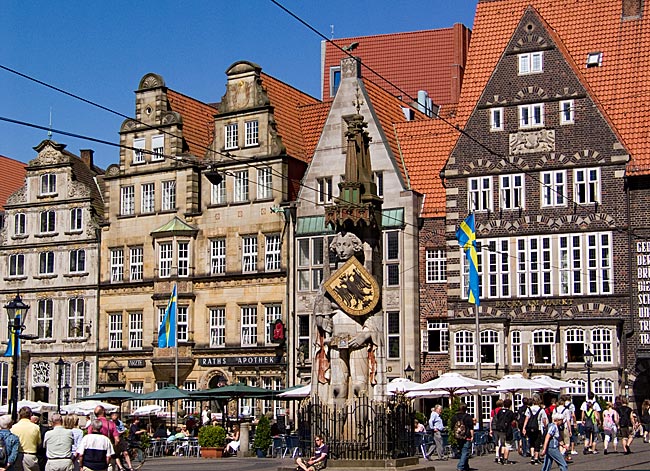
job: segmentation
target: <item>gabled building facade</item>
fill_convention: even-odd
[[[125,121],[122,127],[120,164],[109,167],[106,178],[107,224],[103,229],[101,279],[101,330],[106,333],[99,346],[100,365],[99,388],[122,387],[144,393],[174,382],[188,390],[215,387],[219,384],[239,382],[278,389],[286,384],[287,365],[285,353],[271,339],[270,324],[278,318],[287,324],[287,266],[288,243],[286,225],[280,206],[295,198],[297,185],[306,165],[301,134],[297,119],[298,107],[318,101],[261,72],[260,66],[244,61],[233,64],[227,71],[226,93],[216,108],[167,88],[161,77],[151,73],[142,78],[136,97],[136,119]],[[174,284],[178,290],[178,377],[173,348],[158,348],[158,330]],[[241,404],[250,413],[259,413],[253,402]],[[266,412],[273,407],[271,402],[263,404]],[[191,412],[195,405],[188,403],[184,406]]]
[[[383,199],[382,216],[383,244],[383,283],[381,287],[386,357],[386,379],[391,379],[404,376],[409,367],[414,370],[407,374],[418,374],[419,357],[418,306],[418,243],[417,216],[423,197],[413,190],[393,126],[406,121],[402,102],[371,82],[362,78],[359,58],[341,60],[341,81],[334,100],[328,109],[320,135],[295,204],[295,250],[293,254],[294,279],[289,291],[294,292],[295,332],[288,349],[298,351],[293,384],[310,381],[315,338],[314,308],[321,284],[336,269],[335,258],[328,248],[334,234],[331,227],[325,227],[325,207],[332,204],[339,195],[339,185],[345,172],[347,141],[345,116],[359,114],[364,117],[371,140],[369,147],[371,167],[379,196]],[[426,119],[425,115],[416,111],[413,115],[416,120]]]
[[[36,336],[34,340],[22,342],[19,387],[20,398],[64,404],[89,394],[93,390],[97,374],[96,366],[99,250],[99,226],[103,218],[103,205],[100,189],[102,170],[93,165],[93,150],[83,150],[80,157],[65,150],[65,145],[46,139],[34,148],[39,155],[27,164],[25,184],[8,198],[5,207],[7,222],[0,232],[0,270],[3,280],[0,293],[6,302],[12,300],[18,292],[30,309],[26,318],[24,333]],[[0,402],[6,403],[8,398],[9,361],[0,363]],[[2,332],[7,332],[7,320],[4,315],[0,321]]]
[[[575,383],[572,394],[583,397],[586,393],[585,354],[588,348],[594,355],[591,390],[609,401],[623,389],[623,359],[620,346],[628,327],[629,311],[628,244],[625,169],[630,156],[573,59],[567,52],[561,38],[532,6],[524,9],[487,81],[444,168],[444,181],[447,191],[447,233],[448,245],[450,369],[472,374],[480,360],[483,379],[496,378],[508,373],[547,374]],[[474,326],[476,311],[467,301],[468,266],[455,238],[455,229],[470,212],[475,215],[480,283],[479,333]]]

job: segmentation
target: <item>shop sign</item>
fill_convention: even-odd
[[[199,366],[209,367],[222,366],[249,366],[272,365],[277,365],[281,363],[277,360],[276,356],[270,355],[268,356],[232,356],[210,357],[199,358]]]

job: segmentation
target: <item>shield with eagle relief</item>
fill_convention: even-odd
[[[327,291],[346,314],[353,316],[362,316],[372,312],[378,303],[380,295],[380,288],[376,280],[365,268],[356,257],[352,257],[327,280],[324,285]]]

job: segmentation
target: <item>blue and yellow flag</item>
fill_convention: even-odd
[[[469,302],[478,306],[480,305],[479,294],[479,287],[478,264],[476,246],[476,240],[474,214],[470,214],[461,224],[456,233],[457,240],[465,252],[469,268],[469,276],[468,297]]]
[[[16,353],[20,356],[20,339],[16,332],[12,329],[10,332],[6,351],[3,356],[6,357],[12,357],[14,354],[14,345],[17,350]]]
[[[176,327],[177,305],[177,287],[175,283],[169,301],[166,308],[164,317],[159,329],[158,342],[158,348],[176,347]]]

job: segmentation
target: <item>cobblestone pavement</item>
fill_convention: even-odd
[[[196,458],[174,457],[164,457],[160,458],[148,458],[141,471],[276,471],[281,467],[289,468],[293,467],[293,460],[288,458],[269,458],[261,459],[253,457],[233,457],[211,460]],[[601,454],[585,456],[581,454],[573,456],[574,462],[569,465],[569,471],[628,470],[650,470],[650,444],[635,441],[632,447],[633,453],[625,456],[621,453],[611,453],[607,456]],[[487,455],[475,457],[470,460],[470,465],[473,470],[481,471],[510,470],[514,471],[527,470],[541,470],[542,465],[530,465],[529,460],[514,453],[512,457],[516,464],[508,465],[502,465],[494,463],[494,455]],[[439,471],[456,471],[457,459],[452,459],[445,461],[429,461],[420,459],[420,465]],[[553,470],[558,469],[554,464]]]

